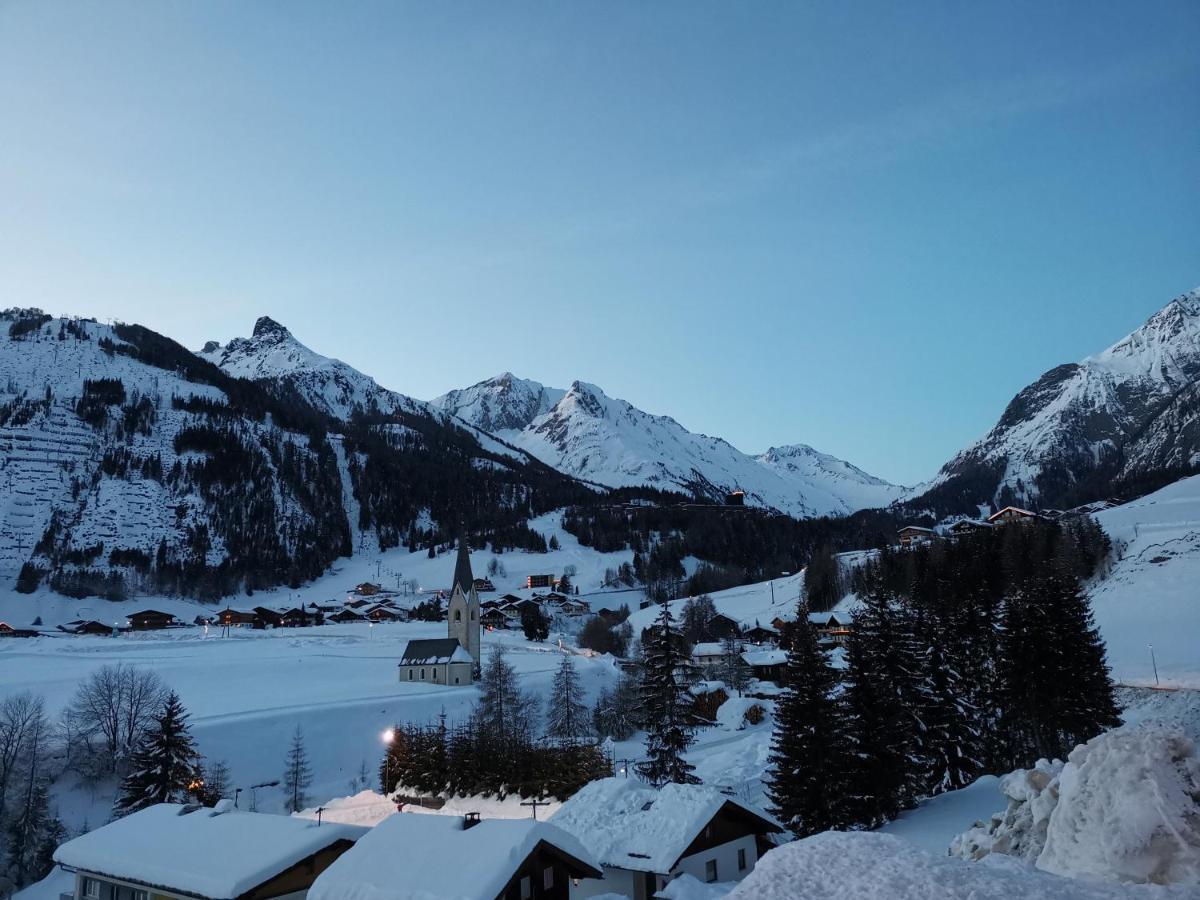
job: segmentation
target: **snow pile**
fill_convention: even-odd
[[[953,841],[951,853],[976,860],[990,854],[1010,854],[1035,863],[1042,870],[1066,876],[1133,883],[1200,884],[1200,762],[1195,745],[1179,723],[1151,720],[1113,730],[1075,748],[1064,763],[1040,763],[1034,769],[1016,772],[1002,780],[1002,791],[1009,799],[1009,808],[986,827],[978,826]]]
[[[735,886],[737,882],[706,883],[689,874],[683,873],[672,880],[654,896],[663,900],[721,900],[726,897]]]
[[[889,834],[827,832],[773,849],[762,858],[751,873],[727,896],[732,900],[942,900],[1014,900],[1021,897],[1042,900],[1115,900],[1129,898],[1195,898],[1195,890],[1184,886],[1112,885],[1079,881],[1045,873],[1005,856],[991,856],[979,864],[932,854]]]

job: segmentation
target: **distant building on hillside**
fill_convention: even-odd
[[[992,530],[994,526],[988,522],[968,519],[965,519],[953,524],[949,529],[949,534],[953,537],[960,537]]]
[[[553,574],[532,574],[527,576],[527,582],[526,587],[529,589],[553,589],[555,585],[555,580]]]
[[[922,544],[929,543],[937,535],[933,529],[914,525],[907,525],[897,530],[898,540],[901,547],[908,548]]]
[[[1028,522],[1039,518],[1037,513],[1014,506],[1007,506],[988,517],[987,522],[996,526],[1002,526],[1006,524]]]
[[[129,627],[134,630],[153,630],[162,629],[179,624],[174,615],[151,609],[134,612],[128,616]]]
[[[725,504],[728,506],[744,506],[745,502],[745,493],[740,489],[735,489],[735,490],[727,494],[725,498]]]

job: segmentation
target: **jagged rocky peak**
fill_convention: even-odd
[[[257,319],[253,328],[252,337],[260,339],[270,339],[281,340],[291,338],[291,334],[285,326],[268,316],[262,316]]]
[[[201,352],[203,354],[211,354],[221,349],[221,345],[220,342],[213,340],[209,340],[203,346]]]

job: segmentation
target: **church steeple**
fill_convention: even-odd
[[[456,639],[477,664],[480,659],[480,606],[470,563],[469,550],[465,536],[460,533],[458,551],[447,612],[447,629],[448,637]]]
[[[463,594],[469,594],[474,586],[474,580],[471,568],[469,552],[465,536],[460,535],[458,542],[458,554],[451,589],[452,593],[455,587],[461,587]]]

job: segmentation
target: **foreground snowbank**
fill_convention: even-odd
[[[1200,762],[1194,741],[1177,721],[1149,720],[1110,731],[1072,750],[1066,763],[1040,761],[1034,768],[1015,772],[1001,779],[1001,791],[1008,801],[1007,809],[955,839],[950,850],[954,855],[976,860],[1002,853],[1034,863],[1039,869],[1064,876],[1131,883],[1200,884]]]
[[[1117,885],[1086,882],[1048,874],[1009,857],[994,855],[976,863],[928,853],[894,836],[884,834],[827,832],[773,849],[764,856],[750,874],[728,895],[730,900],[958,900],[1012,900],[1026,897],[1041,900],[1116,900],[1120,898],[1196,898],[1196,889],[1187,886]]]

